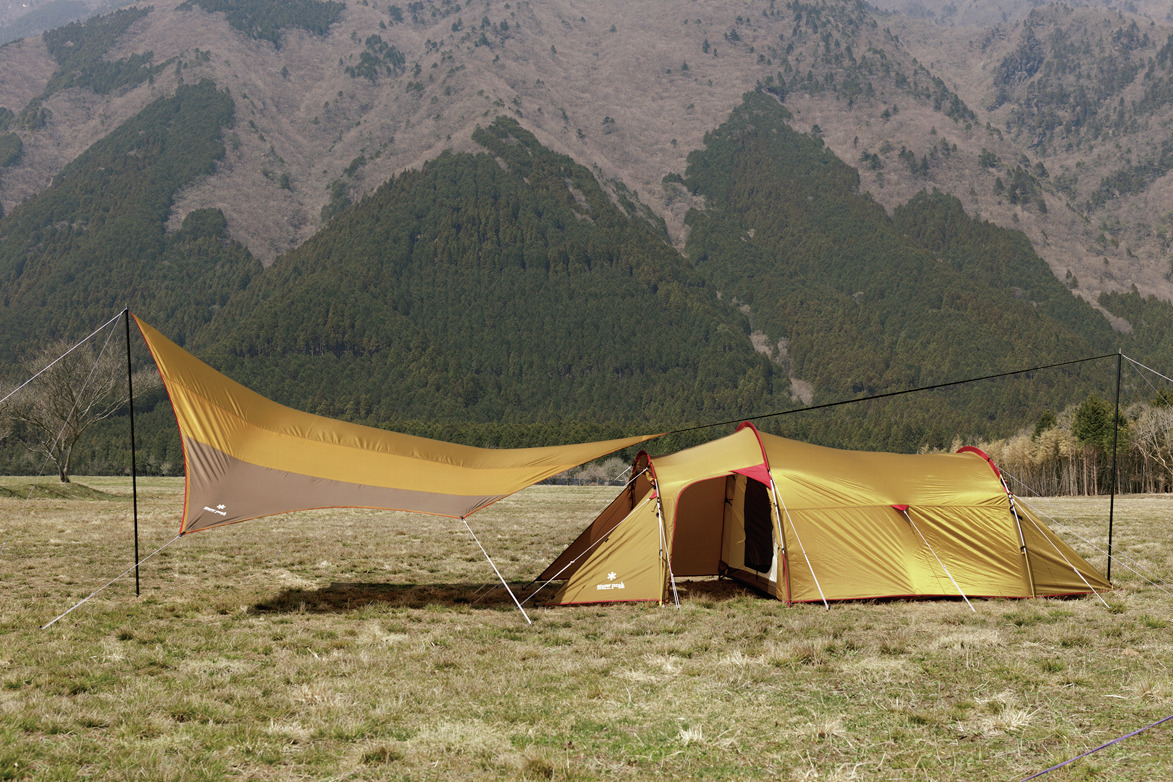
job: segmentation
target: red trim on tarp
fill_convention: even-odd
[[[898,512],[903,513],[907,511],[910,505],[904,504],[894,504],[890,506]]]

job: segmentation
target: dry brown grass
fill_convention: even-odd
[[[530,610],[534,625],[524,623],[458,521],[367,511],[320,511],[255,521],[183,538],[144,565],[141,598],[124,579],[44,632],[38,628],[131,563],[131,523],[126,480],[82,479],[101,499],[0,497],[0,778],[175,779],[632,779],[659,776],[724,779],[1006,779],[1024,776],[1173,712],[1171,596],[1121,568],[1107,609],[1096,600],[977,601],[975,615],[957,601],[787,606],[720,581],[685,584],[681,608],[624,605]],[[520,585],[543,567],[609,499],[614,489],[535,487],[472,517],[471,522],[503,571]],[[1158,579],[1173,572],[1173,535],[1163,498],[1125,498],[1117,502],[1116,544]],[[1173,762],[1167,729],[1157,729],[1084,760],[1072,772],[1082,779],[1158,779]],[[142,480],[141,519],[143,554],[173,537],[183,488],[177,479]],[[1075,534],[1102,538],[1106,499],[1047,500]],[[1069,533],[1066,538],[1095,560],[1094,552]],[[25,486],[28,479],[3,479],[5,486]]]

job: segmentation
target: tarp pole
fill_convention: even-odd
[[[1117,479],[1117,452],[1120,410],[1120,391],[1122,368],[1122,352],[1118,351],[1117,356],[1117,371],[1115,391],[1115,412],[1113,432],[1113,444],[1111,478],[1109,522],[1107,553],[1107,566],[1106,577],[1110,584],[1111,578],[1113,530],[1114,510],[1114,503]]]
[[[947,567],[934,550],[912,519],[907,510],[900,511],[925,544],[959,593],[970,608],[972,612],[976,614],[976,610],[956,581],[952,576]]]
[[[528,624],[532,625],[532,621],[513,592],[510,588],[497,567],[467,522],[466,517],[460,516],[461,520],[486,559],[489,563],[514,602],[518,609],[523,615]]]
[[[134,529],[134,546],[135,580],[136,597],[140,595],[139,552],[139,541],[137,495],[137,476],[136,453],[135,422],[133,399],[134,395],[132,377],[130,314],[128,307],[123,313],[125,322],[128,398],[129,403],[132,494]]]

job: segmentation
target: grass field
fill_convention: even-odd
[[[958,600],[787,606],[722,581],[687,584],[680,608],[639,605],[530,609],[530,627],[501,590],[480,589],[494,575],[459,521],[383,512],[336,511],[295,514],[197,533],[176,542],[142,566],[142,595],[136,599],[130,575],[46,630],[38,629],[133,563],[129,481],[86,478],[70,497],[28,490],[28,478],[0,480],[0,779],[347,779],[627,779],[1010,780],[1022,778],[1173,713],[1173,598],[1164,582],[1173,572],[1173,498],[1127,497],[1116,502],[1116,546],[1163,587],[1154,587],[1116,563],[1107,607],[1097,599],[975,601],[976,615]],[[613,495],[614,489],[534,487],[471,518],[472,525],[507,577],[523,584],[538,573]],[[1154,780],[1173,775],[1173,723],[1167,723],[1045,776],[1044,780]],[[184,487],[178,479],[140,479],[140,526],[143,556],[175,536]],[[1089,541],[1106,535],[1107,499],[1066,499],[1035,504]],[[1105,558],[1060,529],[1077,549],[1102,569]]]

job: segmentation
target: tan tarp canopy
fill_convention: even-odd
[[[178,421],[186,464],[186,494],[180,534],[278,513],[323,507],[363,507],[401,510],[463,518],[516,491],[601,456],[658,437],[654,434],[592,443],[521,449],[485,449],[449,443],[361,426],[293,410],[265,398],[212,369],[135,316],[158,367]]]
[[[752,425],[744,425],[733,435],[654,460],[641,453],[633,469],[637,477],[538,579],[565,581],[550,602],[556,604],[669,599],[675,578],[725,575],[736,578],[788,602],[896,597],[1021,597],[1083,594],[1111,588],[1102,576],[1013,497],[995,467],[979,450],[967,448],[956,454],[906,455],[847,451],[816,446],[758,432]]]

